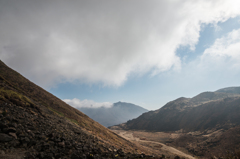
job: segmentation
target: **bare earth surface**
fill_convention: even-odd
[[[112,130],[116,133],[124,138],[133,142],[138,143],[149,148],[151,148],[155,150],[158,150],[159,154],[164,154],[171,157],[174,156],[178,156],[190,159],[194,159],[196,158],[192,156],[174,148],[170,146],[168,146],[160,142],[167,138],[174,138],[178,135],[177,134],[173,134],[157,132],[158,133],[152,133],[137,131],[132,131],[116,130]],[[152,140],[157,136],[159,140],[158,141],[154,140],[155,141],[150,141],[152,136]]]

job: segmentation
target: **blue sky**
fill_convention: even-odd
[[[48,91],[76,107],[103,106],[107,107],[113,103],[120,101],[133,103],[141,106],[149,110],[154,110],[158,109],[168,102],[179,97],[192,97],[204,91],[214,91],[221,88],[240,85],[240,5],[238,1],[231,0],[195,1],[188,0],[162,1],[153,0],[147,1],[140,0],[132,1],[113,1],[107,0],[99,1],[95,0],[71,1],[57,0],[35,2],[27,0],[15,1],[8,1],[0,0],[0,57],[2,61]]]
[[[82,99],[88,99],[99,102],[104,102],[108,101],[113,103],[118,101],[129,102],[137,104],[146,108],[152,110],[158,109],[168,102],[175,99],[183,96],[186,97],[192,97],[202,92],[207,91],[214,91],[221,88],[232,86],[240,86],[240,71],[235,81],[231,78],[225,80],[221,80],[210,77],[202,81],[198,81],[201,83],[191,83],[191,85],[187,87],[185,82],[180,81],[179,83],[171,78],[184,78],[182,72],[186,71],[184,66],[180,72],[173,72],[169,71],[163,72],[155,76],[151,76],[151,74],[145,74],[142,76],[137,76],[129,77],[128,81],[119,87],[105,87],[100,84],[92,84],[70,83],[69,82],[60,84],[56,87],[50,89],[50,92],[56,95],[62,99],[70,99],[75,98]],[[200,34],[199,42],[198,42],[194,51],[189,49],[189,47],[181,47],[176,51],[177,55],[181,57],[182,61],[187,65],[190,62],[195,60],[203,54],[204,50],[213,45],[216,39],[224,36],[233,30],[240,28],[240,16],[235,18],[231,18],[224,22],[217,23],[217,27],[211,24],[203,25]],[[187,83],[190,79],[187,76]]]

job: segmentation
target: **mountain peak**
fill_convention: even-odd
[[[113,104],[113,106],[109,108],[93,108],[95,109],[89,108],[79,108],[80,112],[81,111],[93,119],[106,127],[107,127],[123,123],[135,118],[139,116],[143,113],[147,112],[148,110],[134,104],[124,102],[120,102],[120,101],[118,102]]]

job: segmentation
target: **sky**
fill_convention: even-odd
[[[119,101],[132,103],[143,107],[149,110],[154,110],[158,109],[168,102],[180,97],[192,97],[204,91],[214,91],[225,87],[240,86],[240,1],[236,0],[146,0],[54,0],[0,0],[0,59],[10,67],[22,74],[27,78],[66,102],[75,107],[110,107],[114,103]]]

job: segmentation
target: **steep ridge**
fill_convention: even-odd
[[[4,63],[0,61],[0,151],[0,158],[26,158],[87,158],[94,158],[133,157],[139,157],[135,154],[139,154],[147,151],[122,138],[90,118],[78,110],[66,104],[59,99],[28,80],[15,71],[6,66]]]
[[[130,103],[120,102],[116,102],[118,103],[114,103],[112,107],[108,108],[104,107],[97,108],[93,108],[83,107],[78,109],[87,115],[94,120],[98,122],[104,126],[107,127],[123,123],[128,121],[129,120],[136,118],[142,114],[146,112],[149,111],[139,106]]]
[[[152,111],[145,113],[139,117],[121,125],[125,129],[147,130],[152,131],[176,131],[182,129],[185,131],[195,131],[216,128],[231,126],[240,124],[240,94],[229,93],[225,91],[217,91],[215,92],[205,92],[198,95],[192,98],[186,98],[182,97],[168,103],[164,106],[156,111]]]

